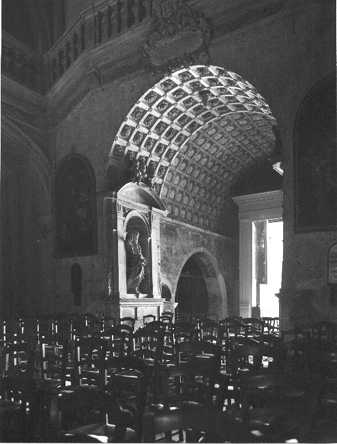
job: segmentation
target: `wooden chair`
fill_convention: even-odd
[[[141,439],[142,418],[145,408],[150,376],[151,372],[144,362],[138,359],[130,358],[112,358],[106,360],[104,365],[106,378],[106,390],[111,396],[112,401],[109,408],[109,423],[117,426],[117,431],[122,438],[126,432],[128,427],[134,430],[138,441]]]
[[[31,348],[27,343],[15,343],[5,346],[4,355],[5,363],[1,380],[1,392],[0,411],[8,427],[4,428],[3,432],[6,436],[16,423],[17,429],[14,436],[23,435],[25,440],[33,440],[38,432],[37,427],[38,423],[39,405],[39,400],[37,383],[33,376],[34,372],[33,355]]]

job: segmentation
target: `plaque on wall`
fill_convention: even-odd
[[[337,243],[336,243],[330,247],[328,255],[328,284],[332,284],[336,285],[337,283]]]

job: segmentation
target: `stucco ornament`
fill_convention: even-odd
[[[150,33],[144,48],[145,54],[151,65],[156,68],[165,67],[171,67],[171,68],[196,61],[208,54],[208,47],[211,35],[211,30],[209,24],[204,16],[191,8],[186,4],[186,0],[155,0],[153,3],[153,22]]]

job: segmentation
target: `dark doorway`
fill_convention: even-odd
[[[192,317],[199,316],[203,316],[207,315],[208,309],[208,304],[207,287],[203,275],[202,270],[196,259],[192,257],[185,263],[178,282],[176,294],[176,301],[178,305],[176,309],[176,319],[180,319],[182,318],[187,320]]]

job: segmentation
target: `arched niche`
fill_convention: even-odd
[[[94,172],[89,161],[84,156],[73,154],[63,159],[56,172],[55,187],[56,244],[55,251],[57,257],[64,257],[87,256],[96,254],[97,250],[97,220],[96,197],[96,182]]]
[[[149,294],[151,290],[151,254],[149,242],[150,238],[149,228],[145,220],[135,212],[127,221],[126,226],[125,239],[126,261],[126,286],[127,294],[133,294],[137,295],[142,294]]]

